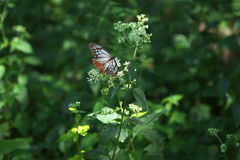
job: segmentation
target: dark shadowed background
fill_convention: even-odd
[[[162,136],[166,137],[165,146],[163,153],[166,160],[182,159],[187,160],[218,160],[221,154],[219,147],[220,143],[216,138],[209,135],[207,129],[214,126],[220,130],[219,136],[224,142],[226,134],[239,134],[240,114],[240,108],[239,104],[240,88],[239,82],[240,74],[240,63],[239,59],[240,45],[239,31],[240,21],[240,0],[210,0],[206,1],[188,0],[147,0],[113,1],[103,0],[99,1],[91,0],[51,0],[47,1],[41,0],[37,1],[29,0],[0,0],[2,22],[1,26],[0,75],[0,98],[1,110],[0,125],[2,137],[9,140],[19,138],[25,139],[30,145],[30,149],[24,150],[14,150],[7,156],[12,157],[16,155],[26,159],[66,159],[76,154],[77,149],[74,143],[55,143],[60,135],[74,126],[74,117],[68,110],[68,104],[77,101],[81,101],[81,109],[90,113],[96,108],[103,107],[104,99],[109,100],[108,96],[102,96],[96,85],[91,87],[87,81],[87,72],[93,68],[91,52],[88,48],[88,43],[98,43],[120,59],[126,58],[130,52],[125,46],[117,42],[117,32],[112,25],[118,21],[128,22],[137,21],[136,15],[144,13],[149,19],[148,23],[149,27],[148,33],[152,33],[151,43],[144,46],[139,52],[139,56],[144,62],[140,69],[139,86],[145,93],[151,111],[157,110],[162,99],[172,95],[179,94],[184,96],[178,106],[173,107],[170,114],[162,117],[156,125],[156,129]],[[100,137],[99,132],[103,126],[98,121],[88,120],[85,113],[82,124],[87,124],[91,126],[88,137],[81,144],[82,150],[86,150],[86,146],[96,145]],[[148,144],[140,138],[135,140],[141,148]]]

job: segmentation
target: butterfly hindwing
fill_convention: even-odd
[[[104,67],[107,73],[113,76],[116,76],[118,71],[118,66],[116,61],[113,57],[109,62],[106,63]]]
[[[115,57],[111,56],[109,52],[105,49],[99,45],[95,43],[91,43],[90,42],[89,47],[93,55],[93,59],[92,60],[94,65],[98,68],[100,73],[103,74],[107,73],[108,74],[113,75],[111,76],[116,76],[118,71],[118,67],[117,63],[115,59]]]

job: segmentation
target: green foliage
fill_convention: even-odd
[[[240,122],[239,115],[239,80],[240,74],[239,47],[239,5],[239,0],[203,1],[192,0],[174,1],[163,0],[159,1],[111,1],[105,0],[97,2],[92,0],[86,1],[71,1],[61,0],[39,1],[1,0],[0,5],[0,142],[0,149],[1,159],[83,159],[85,155],[90,158],[99,157],[109,159],[113,153],[112,149],[118,136],[122,112],[124,122],[115,152],[115,159],[164,159],[173,160],[178,159],[193,160],[239,159],[239,150],[237,146]],[[91,62],[91,55],[87,45],[92,42],[97,43],[109,50],[112,55],[119,58],[122,65],[119,69],[124,75],[120,78],[114,78],[105,75],[89,86],[89,80],[87,76],[93,66]],[[223,146],[226,150],[223,154],[218,143],[206,133],[206,129],[211,127],[218,128],[222,134],[232,134],[236,137],[231,140],[227,139]],[[81,109],[70,106],[72,114],[67,110],[67,105],[76,101],[81,101]],[[74,136],[67,141],[56,142],[61,135],[67,135],[68,131]],[[137,109],[130,110],[130,104],[143,108],[142,112]],[[128,144],[128,137],[133,138],[134,150]],[[82,129],[77,126],[92,126],[89,130]],[[124,32],[118,32],[117,27],[123,28]],[[142,20],[141,27],[137,24],[138,19]],[[160,119],[148,117],[155,114]],[[93,76],[100,76],[96,69]],[[145,18],[137,15],[146,14]],[[137,157],[134,152],[142,156]],[[109,108],[103,112],[104,107]],[[150,124],[149,129],[145,125]],[[135,30],[138,26],[139,32]]]
[[[240,151],[239,141],[239,137],[238,133],[237,135],[229,135],[231,134],[226,135],[226,139],[227,139],[226,143],[223,143],[221,139],[219,138],[218,134],[219,130],[215,128],[209,128],[208,131],[211,135],[213,135],[217,137],[221,144],[220,146],[221,152],[225,153],[224,154],[223,157],[228,160],[239,160],[240,158],[240,154],[239,150]]]

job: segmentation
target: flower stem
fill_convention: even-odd
[[[118,135],[116,140],[116,144],[113,152],[112,159],[113,160],[114,160],[115,155],[119,140],[121,131],[122,129],[124,115],[124,111],[122,105],[120,101],[120,97],[118,92],[117,94],[118,98],[120,107],[121,109],[121,121],[120,122]],[[125,102],[124,105],[125,107]]]
[[[135,60],[138,47],[138,42],[136,42],[136,46],[134,50],[133,62]]]

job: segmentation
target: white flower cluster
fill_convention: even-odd
[[[136,106],[138,105],[130,104],[129,103],[129,108],[132,112],[137,113],[143,110],[141,109],[143,108]]]
[[[124,30],[128,28],[131,28],[131,30],[128,36],[126,37],[126,35],[118,37],[118,42],[120,43],[124,43],[126,39],[127,38],[128,38],[128,40],[137,44],[142,43],[149,43],[150,41],[150,36],[151,38],[152,34],[147,34],[146,30],[148,27],[148,25],[144,25],[144,23],[148,21],[148,17],[147,19],[144,14],[140,14],[142,15],[137,15],[138,22],[123,23],[120,21],[116,23],[114,23],[114,29],[124,33]]]
[[[124,71],[127,72],[128,72],[128,67],[130,63],[131,62],[127,61],[123,64],[124,66]]]
[[[98,70],[96,69],[91,69],[88,73],[89,78],[88,76],[87,78],[87,82],[90,82],[88,83],[93,84],[99,81],[100,79],[100,74]]]
[[[121,72],[120,70],[117,75],[119,79],[122,84],[125,83],[125,79],[124,78],[125,72],[128,72],[128,67],[130,63],[131,62],[127,61],[123,63],[124,68]]]
[[[129,115],[129,111],[125,109],[124,108],[124,113],[127,115]]]

